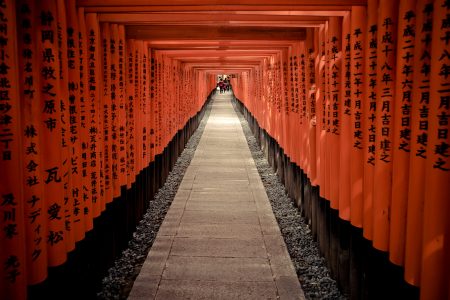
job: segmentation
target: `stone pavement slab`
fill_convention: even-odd
[[[215,299],[221,300],[238,299],[258,300],[265,299],[277,299],[277,295],[274,289],[265,282],[231,282],[209,281],[197,281],[175,280],[162,280],[159,288],[158,295],[156,299],[160,300],[167,299],[202,299],[206,300]]]
[[[176,196],[167,214],[144,264],[134,284],[128,299],[134,300],[149,299],[305,299],[262,183],[248,147],[238,118],[232,106],[230,94],[215,95],[211,114],[193,159],[185,174]]]
[[[196,256],[201,257],[208,253],[209,256],[220,257],[253,257],[266,258],[267,256],[263,240],[259,238],[251,239],[247,238],[243,239],[229,238],[182,238],[177,238],[174,239],[171,251],[171,255],[192,257]]]
[[[245,224],[213,224],[191,223],[185,223],[182,227],[178,228],[177,237],[194,237],[215,238],[219,237],[222,238],[228,238],[243,239],[248,238],[252,239],[257,238],[263,238],[262,233],[261,227],[259,225]]]
[[[166,263],[166,267],[163,274],[163,279],[194,280],[222,281],[229,282],[254,281],[262,281],[273,282],[270,265],[267,258],[253,258],[215,257],[211,256],[205,257],[186,257],[170,255]]]
[[[252,212],[256,211],[256,206],[254,202],[248,201],[241,201],[229,200],[225,202],[223,201],[216,201],[207,199],[203,200],[191,200],[186,204],[186,210],[190,210],[221,211],[229,211],[233,212],[248,211],[252,211]]]

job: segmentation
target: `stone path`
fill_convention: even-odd
[[[305,299],[259,175],[248,147],[237,116],[232,106],[230,94],[216,95],[208,122],[191,164],[188,168],[174,200],[166,216],[153,245],[129,296],[129,300],[155,299]]]

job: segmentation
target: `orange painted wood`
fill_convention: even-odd
[[[292,48],[289,59],[290,69],[291,93],[291,97],[289,103],[289,111],[287,116],[286,129],[286,153],[291,160],[298,165],[297,157],[294,153],[294,151],[299,145],[298,141],[301,139],[300,132],[298,128],[299,118],[299,97],[298,76],[299,78],[298,69],[298,44],[294,44]],[[273,95],[268,94],[268,97]]]
[[[111,36],[112,36],[109,23],[100,23],[101,38],[100,43],[102,77],[101,92],[102,105],[100,111],[100,120],[103,124],[103,129],[102,133],[103,137],[103,165],[104,187],[104,193],[105,203],[110,203],[113,199],[113,176],[112,167],[113,163],[112,152],[112,116],[111,101],[112,103],[111,94],[111,86],[112,82],[111,75],[111,66],[112,62],[111,53]]]
[[[100,175],[102,163],[102,146],[103,138],[101,137],[102,129],[100,126],[100,106],[101,73],[100,40],[101,38],[97,16],[95,13],[87,13],[86,17],[87,53],[87,106],[88,111],[87,116],[88,120],[87,125],[89,129],[88,134],[89,138],[88,147],[88,152],[89,162],[91,166],[90,174],[88,174],[89,180],[89,188],[91,192],[92,210],[92,214],[94,218],[98,217],[101,213],[104,207],[103,197],[101,193],[102,187],[101,175]]]
[[[312,119],[315,118],[315,65],[314,58],[315,60],[314,37],[314,28],[307,29],[307,35],[305,43],[305,95],[306,109],[305,113],[306,117],[305,123],[306,137],[307,142],[304,150],[307,157],[307,175],[311,182],[314,182],[316,175],[315,150],[315,126],[312,125]]]
[[[322,109],[321,105],[322,91],[322,85],[321,87],[322,77],[321,70],[320,66],[322,61],[321,38],[320,32],[323,31],[323,25],[318,28],[314,28],[314,41],[315,55],[314,59],[315,77],[315,82],[316,82],[314,99],[315,103],[315,121],[314,118],[312,124],[315,125],[315,133],[316,163],[316,179],[311,183],[314,185],[319,185],[321,181],[321,156],[320,141],[322,121]]]
[[[27,279],[26,266],[27,262],[25,244],[26,239],[23,213],[24,203],[22,188],[22,161],[21,140],[22,134],[20,117],[21,111],[19,98],[18,81],[17,50],[14,40],[7,40],[11,36],[16,36],[16,12],[15,1],[4,1],[0,11],[4,17],[0,22],[4,30],[0,33],[0,37],[8,43],[1,46],[5,54],[0,60],[2,68],[0,79],[5,83],[2,87],[2,94],[0,102],[0,167],[1,171],[0,176],[0,212],[2,216],[0,223],[1,232],[0,237],[0,262],[2,266],[0,281],[0,289],[4,298],[17,299],[26,299],[26,291]]]
[[[40,74],[38,68],[39,57],[36,51],[36,43],[37,29],[36,25],[37,13],[35,1],[24,0],[17,3],[17,19],[19,24],[31,24],[27,27],[18,26],[17,30],[18,48],[18,53],[29,53],[20,60],[18,65],[20,100],[20,115],[21,123],[20,132],[24,134],[15,138],[22,138],[21,152],[23,178],[15,184],[23,188],[23,214],[32,217],[25,219],[25,236],[27,276],[27,284],[35,284],[43,281],[47,276],[47,246],[45,242],[45,229],[47,225],[47,220],[44,213],[46,208],[44,201],[44,187],[42,175],[42,165],[40,136],[42,129],[40,116],[42,109],[40,105],[39,80]],[[31,42],[27,42],[27,37],[31,37]]]
[[[324,166],[323,172],[324,174],[324,198],[330,201],[331,197],[331,150],[332,152],[331,146],[332,144],[330,140],[332,120],[332,114],[331,107],[332,109],[331,96],[331,54],[331,36],[330,21],[327,21],[325,29],[325,84],[324,93],[325,97],[324,102],[325,102],[324,113],[325,111],[324,118],[325,122],[324,133],[324,141],[325,145],[323,150]]]
[[[421,299],[443,299],[447,297],[449,272],[448,264],[450,258],[449,237],[450,189],[450,173],[449,136],[450,125],[449,121],[450,109],[449,98],[450,92],[449,88],[450,80],[447,72],[450,60],[447,36],[448,32],[447,18],[450,13],[450,8],[447,1],[440,0],[434,2],[430,79],[430,102],[429,106],[427,158],[425,170],[425,198],[423,210],[424,214],[421,290]]]
[[[40,18],[38,32],[53,32],[53,38],[43,39],[37,39],[37,53],[47,54],[39,60],[39,69],[41,73],[40,88],[41,124],[45,125],[40,136],[42,149],[41,151],[44,189],[44,199],[46,207],[44,213],[48,222],[47,232],[45,233],[48,250],[48,262],[49,266],[56,266],[60,265],[66,261],[66,237],[64,214],[65,216],[64,193],[63,164],[62,147],[61,142],[63,125],[60,102],[63,96],[60,89],[64,82],[60,80],[60,64],[58,59],[59,51],[58,43],[57,12],[56,1],[38,2],[38,16],[45,15],[47,18]]]
[[[16,147],[20,158],[2,168],[17,175],[14,183],[8,176],[0,187],[0,211],[10,219],[13,213],[6,211],[8,193],[17,193],[22,213],[16,216],[17,227],[2,220],[1,227],[18,231],[17,243],[0,236],[0,260],[12,257],[9,269],[21,271],[16,284],[24,291],[26,283],[38,283],[45,279],[48,267],[63,264],[66,256],[93,226],[93,221],[120,192],[122,186],[131,187],[137,176],[167,145],[188,120],[197,113],[216,83],[217,74],[233,74],[234,94],[243,102],[258,122],[277,142],[291,161],[300,167],[342,218],[363,229],[364,238],[372,239],[375,248],[386,251],[394,264],[405,265],[405,281],[420,287],[423,299],[448,299],[450,244],[448,156],[448,82],[447,7],[443,0],[433,1],[436,11],[434,15],[427,11],[428,0],[402,1],[375,0],[363,1],[271,1],[239,3],[235,1],[142,1],[55,0],[40,2],[21,0],[13,4],[29,3],[38,5],[31,27],[9,26],[8,40],[17,40],[19,48],[9,43],[3,47],[12,54],[5,59],[14,64],[3,76],[20,88],[14,91],[4,82],[0,94],[0,131],[10,126],[16,140],[0,143],[1,158],[9,153],[9,147]],[[36,40],[31,45],[35,57],[27,53],[23,33],[28,31]],[[19,94],[12,101],[2,99],[3,88]],[[28,12],[6,6],[22,20]],[[30,138],[24,134],[33,125],[39,135]],[[421,29],[427,20],[434,23],[433,32]],[[40,186],[25,186],[34,176],[40,181]],[[0,290],[11,290],[4,279],[0,279]],[[409,34],[417,17],[416,38]],[[45,245],[38,249],[33,242],[42,238]],[[35,219],[26,218],[38,210],[42,213]],[[36,235],[36,224],[42,225],[41,236]],[[27,154],[32,144],[39,154]],[[33,102],[26,85],[35,90]],[[25,73],[35,74],[31,84]],[[7,123],[10,112],[14,114],[13,123]],[[41,194],[39,202],[26,202]],[[20,291],[13,299],[26,297]],[[49,11],[52,18],[41,19]],[[25,72],[30,63],[35,69]]]
[[[126,132],[127,134],[127,130],[126,95],[126,70],[127,59],[126,54],[126,50],[125,29],[123,25],[118,25],[118,74],[119,86],[118,90],[119,108],[119,146],[119,181],[121,186],[125,186],[127,183],[127,147],[128,142]]]
[[[69,104],[67,108],[69,113],[69,139],[70,171],[71,189],[70,193],[71,201],[71,207],[69,207],[73,215],[73,229],[75,242],[82,240],[85,236],[85,224],[83,206],[83,178],[82,155],[82,140],[81,100],[80,61],[80,45],[78,16],[76,8],[73,2],[66,0],[67,40],[68,75]]]
[[[422,254],[423,212],[423,208],[425,197],[425,186],[423,183],[423,176],[425,169],[427,155],[428,115],[420,112],[429,110],[430,75],[428,67],[431,62],[431,43],[427,42],[427,37],[431,37],[432,33],[432,26],[428,28],[427,24],[432,24],[433,16],[432,5],[432,1],[428,0],[417,0],[416,19],[416,30],[414,54],[416,58],[423,57],[423,59],[415,59],[414,64],[413,91],[411,109],[411,145],[409,167],[409,173],[406,232],[405,261],[405,280],[409,283],[416,286],[420,285]]]
[[[61,115],[61,140],[60,144],[62,156],[62,164],[61,168],[64,190],[64,205],[62,209],[65,226],[65,233],[66,251],[73,251],[75,244],[73,226],[73,218],[72,207],[73,199],[71,195],[72,189],[71,174],[70,176],[71,169],[69,157],[70,153],[70,125],[69,123],[70,119],[68,107],[69,106],[68,73],[67,40],[67,30],[62,30],[67,28],[66,21],[66,12],[64,0],[56,0],[57,10],[57,32],[58,54],[58,61],[60,68],[59,76],[60,84],[59,89],[60,93],[59,98],[57,101]]]
[[[172,26],[154,25],[150,28],[147,26],[131,25],[127,27],[127,37],[131,38],[168,40],[173,39],[196,40],[218,40],[222,39],[243,40],[300,40],[304,39],[305,30],[301,28],[278,28],[274,27],[261,29],[261,28],[248,26],[244,28],[224,26],[210,26],[206,32],[202,26],[189,25],[183,26],[181,31],[179,26]]]
[[[219,14],[209,13],[186,13],[182,12],[160,13],[104,13],[99,16],[100,22],[108,22],[134,24],[179,24],[181,25],[192,24],[192,22],[209,24],[237,26],[238,25],[246,25],[246,22],[253,22],[259,26],[273,26],[277,24],[286,24],[287,28],[289,24],[298,26],[307,25],[308,27],[315,26],[321,22],[326,20],[326,16],[296,15],[262,14],[241,14],[231,13],[227,11],[223,11]]]
[[[129,1],[117,0],[111,0],[107,2],[99,0],[77,0],[77,4],[80,6],[142,6],[165,5],[171,5],[175,6],[180,5],[188,5],[192,6],[207,5],[233,5],[242,4],[242,1],[236,0],[199,0],[195,1],[179,0],[153,1],[151,2],[144,0],[133,0]],[[323,6],[332,5],[336,6],[341,5],[365,5],[367,1],[361,0],[347,0],[343,1],[325,0],[317,0],[313,1],[309,0],[266,0],[262,1],[258,0],[246,0],[245,5],[249,6],[274,5],[305,6]]]
[[[149,133],[150,129],[149,126],[150,120],[149,116],[150,112],[150,99],[149,94],[150,90],[149,63],[148,49],[146,44],[143,41],[140,46],[141,46],[142,64],[142,71],[141,76],[142,80],[141,93],[142,100],[141,98],[142,112],[142,142],[141,144],[142,150],[143,168],[147,167],[150,162],[150,158],[149,139],[150,141]]]
[[[306,15],[329,16],[342,16],[344,11],[351,10],[351,5],[322,5],[318,6],[306,5],[302,5],[297,8],[290,5],[276,4],[278,5],[255,5],[251,6],[243,4],[228,5],[222,4],[214,4],[212,5],[198,5],[194,6],[184,5],[178,5],[175,7],[171,5],[163,5],[141,6],[130,5],[126,6],[84,6],[86,12],[111,13],[133,13],[137,12],[141,13],[152,12],[189,12],[214,13],[219,14],[225,11],[235,13],[244,13],[263,14],[267,15],[274,14],[282,14],[286,15],[291,14]],[[358,4],[361,5],[366,5],[367,1],[365,1],[365,4]]]
[[[283,73],[283,81],[284,93],[283,93],[278,113],[277,114],[276,135],[277,139],[280,143],[284,143],[285,139],[285,115],[286,111],[289,107],[289,102],[292,96],[291,89],[290,72],[289,51],[284,51],[281,56]],[[255,78],[255,82],[259,79]],[[257,81],[253,84],[258,84]],[[257,95],[254,96],[258,97]]]
[[[364,60],[365,70],[363,80],[365,94],[363,100],[363,136],[364,158],[363,195],[363,209],[364,213],[363,220],[363,235],[366,239],[373,240],[373,203],[374,179],[376,128],[376,110],[377,88],[377,48],[378,44],[377,33],[378,7],[378,0],[369,0],[367,11],[367,27],[364,32],[365,36],[365,41],[364,45],[365,53]]]
[[[139,40],[136,40],[134,53],[135,57],[134,66],[134,81],[135,79],[134,88],[134,100],[135,122],[135,143],[134,147],[135,151],[135,174],[136,176],[141,172],[142,168],[142,129],[142,97],[141,93],[142,87],[142,47],[143,41]]]
[[[364,201],[363,196],[364,168],[364,154],[367,150],[364,145],[364,128],[365,124],[364,113],[364,97],[366,97],[365,82],[365,74],[367,67],[365,64],[365,56],[368,52],[366,46],[365,33],[367,26],[367,12],[365,7],[358,6],[352,8],[351,17],[350,43],[351,65],[351,75],[350,79],[351,83],[351,109],[351,137],[352,135],[350,154],[351,159],[350,162],[350,202],[351,206],[350,211],[351,215],[350,220],[352,225],[361,228],[363,225],[364,212],[363,207]]]
[[[349,13],[343,17],[342,26],[342,38],[341,36],[342,46],[341,83],[339,112],[340,116],[340,133],[339,182],[339,217],[349,222],[351,214],[351,179],[350,174],[352,138],[351,123],[351,85],[352,87],[351,77],[351,17]]]
[[[304,172],[307,173],[309,163],[308,159],[307,150],[308,138],[307,115],[307,104],[306,81],[306,46],[304,41],[299,43],[298,61],[299,75],[298,83],[299,87],[299,104],[298,102],[299,110],[299,118],[300,120],[299,125],[300,129],[301,139],[299,139],[300,147],[297,148],[298,150],[297,154],[298,160],[303,167]]]
[[[71,150],[70,143],[70,123],[69,100],[69,81],[67,48],[67,31],[66,16],[66,9],[64,0],[57,0],[58,48],[58,59],[60,66],[60,96],[59,103],[61,114],[61,121],[62,125],[61,132],[62,169],[62,174],[64,190],[64,206],[62,211],[63,213],[65,233],[66,251],[69,252],[75,249],[75,239],[73,227],[73,220],[74,218],[72,209],[73,205],[71,171],[71,165],[70,154]]]
[[[324,197],[325,183],[325,159],[324,155],[325,141],[325,123],[326,125],[325,112],[325,64],[326,59],[325,56],[325,25],[322,25],[318,31],[318,44],[319,48],[318,57],[316,64],[316,68],[318,75],[318,84],[316,96],[317,102],[316,101],[317,113],[317,137],[316,139],[317,143],[318,155],[317,159],[318,185],[321,187],[319,191],[321,197]]]
[[[90,123],[89,109],[88,64],[88,40],[87,35],[85,14],[83,9],[79,9],[78,14],[80,43],[79,47],[80,55],[80,137],[82,145],[81,155],[82,159],[81,163],[82,169],[82,185],[83,183],[82,196],[83,200],[82,204],[85,223],[85,228],[86,232],[93,228],[93,209],[92,194],[90,178],[91,178],[92,167],[90,163],[89,154],[89,143],[90,139],[89,135]]]
[[[131,188],[132,183],[135,181],[136,169],[136,119],[137,99],[135,99],[136,93],[135,69],[136,51],[136,44],[134,39],[130,39],[126,41],[126,65],[125,63],[126,69],[126,90],[125,109],[127,114],[126,117],[126,122],[127,154],[127,188]]]
[[[398,1],[392,1],[380,0],[379,5],[378,27],[377,70],[376,132],[374,182],[373,205],[373,234],[373,246],[377,249],[384,251],[389,250],[389,232],[392,219],[390,218],[391,208],[392,176],[394,104],[396,61],[396,40],[398,24]]]
[[[155,129],[156,127],[155,135],[156,133],[155,140],[155,146],[156,148],[155,155],[161,154],[161,137],[162,127],[161,120],[162,122],[161,113],[161,108],[162,110],[160,97],[161,79],[161,69],[160,56],[156,51],[153,56],[155,60],[155,70],[156,74],[155,79],[155,115],[156,113],[155,120]]]
[[[403,265],[404,261],[406,230],[406,219],[408,195],[409,175],[409,164],[411,145],[411,138],[410,134],[411,128],[411,110],[413,87],[413,69],[415,57],[411,58],[410,56],[414,56],[414,42],[416,18],[412,13],[416,7],[416,0],[408,1],[402,0],[399,5],[398,24],[397,63],[394,108],[393,156],[392,177],[392,196],[390,216],[391,220],[391,224],[389,238],[389,257],[391,262],[398,265]]]
[[[284,88],[287,84],[287,64],[285,55],[282,53],[277,53],[277,69],[276,78],[277,88],[276,97],[274,105],[274,117],[273,115],[274,122],[273,126],[274,130],[274,136],[279,139],[280,137],[280,123],[282,108],[282,104],[285,100],[287,89]]]
[[[109,42],[110,57],[111,61],[109,66],[111,98],[111,160],[112,158],[111,169],[113,196],[115,198],[120,196],[121,190],[120,169],[121,161],[120,149],[122,146],[120,136],[121,121],[120,116],[121,116],[120,101],[120,85],[124,86],[122,81],[122,84],[119,79],[120,76],[119,71],[119,30],[117,24],[110,24],[110,30],[111,36]]]
[[[331,207],[335,209],[339,209],[339,193],[340,149],[341,120],[340,111],[340,106],[342,105],[341,94],[341,90],[340,92],[342,81],[341,75],[342,65],[342,35],[342,19],[338,17],[330,17],[329,26],[329,45],[330,49],[329,58],[330,59],[329,70],[329,110],[329,142],[329,176],[330,189],[329,198],[331,202]]]
[[[318,79],[319,75],[317,65],[316,67],[318,52],[318,29],[312,29],[307,32],[308,58],[309,88],[308,94],[309,110],[309,148],[310,170],[309,177],[312,185],[317,186],[317,154],[318,150],[317,145],[317,104],[316,99],[318,84]]]

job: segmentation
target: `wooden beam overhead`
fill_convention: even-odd
[[[137,26],[127,26],[126,33],[128,38],[150,40],[154,39],[161,40],[169,40],[173,39],[182,40],[289,40],[296,41],[305,40],[306,30],[302,28],[263,27],[246,27],[232,26],[228,27],[220,26],[210,26],[206,28],[203,26],[166,26],[160,25],[150,26],[141,25]]]
[[[193,52],[201,50],[247,50],[251,51],[256,50],[283,50],[287,49],[290,45],[282,46],[262,46],[264,45],[256,46],[235,46],[231,47],[225,46],[226,47],[220,46],[207,46],[201,47],[203,46],[195,47],[185,47],[181,45],[177,47],[176,46],[170,47],[159,47],[161,46],[151,47],[151,48],[156,50],[165,51],[171,50],[175,49],[186,50]]]
[[[187,65],[196,66],[202,66],[209,65],[207,66],[215,65],[219,66],[223,65],[234,66],[241,66],[246,65],[244,66],[253,65],[258,65],[263,61],[264,57],[263,57],[259,59],[247,60],[225,60],[222,58],[210,60],[200,61],[179,60],[182,64],[183,63]]]
[[[196,67],[214,67],[218,66],[239,67],[253,67],[258,65],[262,62],[260,61],[252,61],[236,63],[237,62],[222,61],[224,62],[193,62],[195,63],[189,62],[184,63],[189,66]]]
[[[268,50],[266,49],[241,50],[240,50],[227,49],[229,50],[199,50],[195,51],[187,50],[172,50],[158,51],[166,56],[175,58],[179,56],[186,57],[214,57],[223,56],[232,57],[236,56],[240,57],[244,56],[265,55],[273,55],[281,52],[273,49]]]
[[[201,67],[197,68],[193,68],[196,70],[201,70],[207,72],[205,73],[215,74],[234,73],[240,74],[244,72],[248,72],[252,70],[254,68],[238,68],[228,67],[216,68]]]
[[[277,40],[149,40],[145,42],[149,47],[156,48],[156,49],[165,47],[169,48],[186,47],[190,48],[205,47],[218,47],[227,48],[246,47],[245,49],[259,48],[276,47],[283,47],[288,46],[293,43],[289,41]]]
[[[141,25],[154,26],[158,25],[175,26],[195,26],[218,27],[218,26],[225,27],[265,27],[269,26],[273,28],[299,28],[318,27],[326,21],[322,21],[318,20],[314,21],[303,21],[274,21],[270,22],[264,21],[171,21],[163,22],[157,21],[153,22],[149,21],[148,22],[134,21],[116,21],[118,22],[111,21],[109,22],[116,23],[121,23],[129,26],[136,25]]]
[[[275,51],[284,50],[293,45],[293,42],[284,42],[279,44],[263,43],[240,44],[233,44],[229,45],[223,44],[203,44],[199,43],[193,44],[183,44],[181,40],[181,42],[174,44],[169,43],[169,44],[160,43],[154,44],[150,42],[146,45],[149,47],[156,50],[161,51],[173,51],[177,50],[190,52],[191,53],[205,51],[251,51],[255,52],[262,51]]]
[[[246,5],[217,5],[187,6],[183,5],[177,6],[170,6],[166,5],[158,6],[83,6],[79,5],[79,7],[84,7],[86,12],[108,13],[138,13],[161,12],[186,12],[184,13],[203,12],[214,13],[219,14],[225,11],[229,12],[244,13],[280,14],[288,15],[291,14],[308,15],[329,16],[342,16],[351,9],[351,5],[331,6],[301,6],[273,5],[250,6]],[[363,4],[364,7],[367,4]]]
[[[306,39],[306,28],[317,27],[324,23],[332,16],[343,16],[354,6],[367,6],[367,0],[125,0],[75,0],[78,7],[82,7],[85,12],[98,12],[99,21],[125,25],[127,38],[131,39],[144,40],[147,46],[154,51],[197,70],[228,70],[233,67],[237,70],[251,70],[265,61],[288,50],[292,46]]]
[[[324,16],[281,15],[267,14],[235,14],[226,12],[222,14],[198,13],[175,13],[107,13],[98,15],[101,22],[108,22],[134,24],[163,24],[177,22],[175,23],[204,22],[211,22],[235,24],[239,24],[239,22],[260,22],[269,25],[273,22],[314,22],[322,22],[328,19]]]
[[[153,1],[145,0],[107,0],[109,1],[101,0],[77,0],[77,5],[86,7],[91,6],[137,6],[144,6],[148,7],[155,6],[191,6],[214,5],[224,5],[228,6],[233,5],[259,6],[270,5],[274,6],[279,5],[283,5],[295,7],[302,6],[342,6],[363,5],[367,5],[367,0],[244,0],[246,1],[240,0],[151,0]]]

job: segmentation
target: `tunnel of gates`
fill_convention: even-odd
[[[99,23],[97,15],[75,8],[75,1],[1,1],[0,10],[1,69],[0,132],[1,149],[0,170],[1,217],[0,260],[0,299],[26,299],[28,284],[32,295],[63,299],[63,292],[71,280],[83,285],[66,290],[70,293],[89,289],[92,280],[99,282],[105,271],[125,247],[147,206],[148,200],[163,183],[176,159],[201,118],[203,107],[215,83],[214,76],[189,68],[151,51],[143,40],[125,39],[124,25]]]
[[[47,292],[56,297],[86,288],[91,280],[98,280],[125,246],[151,197],[162,184],[187,140],[197,126],[205,104],[216,84],[217,74],[233,73],[231,81],[237,104],[244,113],[277,172],[307,218],[324,254],[345,292],[355,298],[371,298],[363,291],[375,291],[384,287],[364,288],[365,278],[394,278],[404,293],[416,292],[411,286],[420,287],[421,299],[450,299],[450,175],[449,120],[450,116],[449,43],[450,37],[449,2],[444,0],[294,1],[155,1],[151,5],[144,1],[50,0],[2,0],[0,7],[0,299],[25,299],[29,295]],[[208,12],[220,10],[220,14],[208,16]]]
[[[380,299],[387,294],[379,289],[392,289],[391,297],[410,299],[417,291],[398,283],[399,275],[409,284],[420,287],[421,299],[448,299],[449,295],[450,250],[449,243],[450,162],[449,135],[450,83],[448,70],[449,58],[449,18],[450,6],[448,1],[368,1],[368,7],[354,7],[342,17],[332,17],[317,28],[306,30],[306,39],[267,59],[258,67],[243,74],[232,83],[238,106],[245,115],[271,164],[278,172],[289,193],[298,203],[307,218],[333,273],[342,286],[355,292],[351,297]]]

